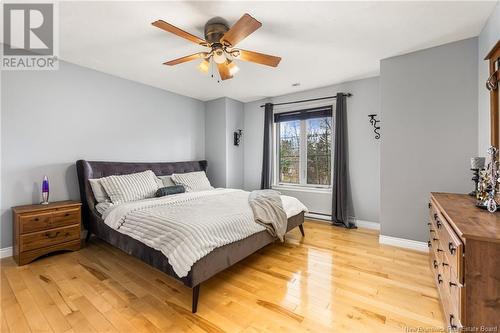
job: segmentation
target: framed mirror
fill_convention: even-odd
[[[498,148],[500,147],[500,135],[499,131],[500,127],[500,113],[499,109],[500,101],[499,85],[500,79],[500,39],[484,59],[489,61],[489,76],[486,85],[487,88],[490,92],[490,144]]]

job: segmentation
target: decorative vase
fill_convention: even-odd
[[[498,207],[497,196],[497,192],[498,184],[500,181],[500,174],[498,156],[498,150],[493,146],[488,149],[489,161],[485,170],[481,170],[479,173],[479,182],[476,195],[477,200],[476,206],[487,209],[489,212],[493,213],[497,211]]]
[[[44,176],[42,184],[42,200],[43,200],[41,204],[48,204],[49,202],[49,184],[48,177],[46,176]]]

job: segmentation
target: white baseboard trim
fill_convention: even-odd
[[[389,236],[379,235],[379,243],[382,244],[394,246],[409,249],[418,251],[423,252],[428,252],[428,245],[426,242],[422,242],[408,239],[393,237]]]
[[[356,219],[354,220],[357,227],[375,230],[380,230],[380,223],[376,222],[368,221],[364,220]]]
[[[303,215],[307,218],[309,218],[322,221],[323,222],[327,222],[331,221],[331,219],[330,215],[319,214],[313,213],[308,212]]]
[[[12,247],[7,247],[5,248],[1,248],[0,251],[0,258],[11,257],[12,255],[12,249],[13,251]]]
[[[367,220],[354,219],[353,221],[357,227],[375,230],[380,230],[380,225],[378,222],[366,221]],[[304,217],[314,219],[322,222],[326,222],[331,223],[331,217],[330,215],[326,215],[313,213],[306,213]]]

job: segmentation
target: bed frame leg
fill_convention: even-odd
[[[196,313],[197,312],[198,298],[199,298],[200,284],[199,284],[192,288],[192,313]]]
[[[299,229],[302,235],[302,237],[305,237],[305,232],[304,231],[303,224],[300,224],[299,227]]]

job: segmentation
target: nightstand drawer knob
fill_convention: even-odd
[[[58,230],[57,232],[53,233],[48,232],[46,233],[45,234],[46,237],[52,239],[52,238],[56,238],[60,233]]]

